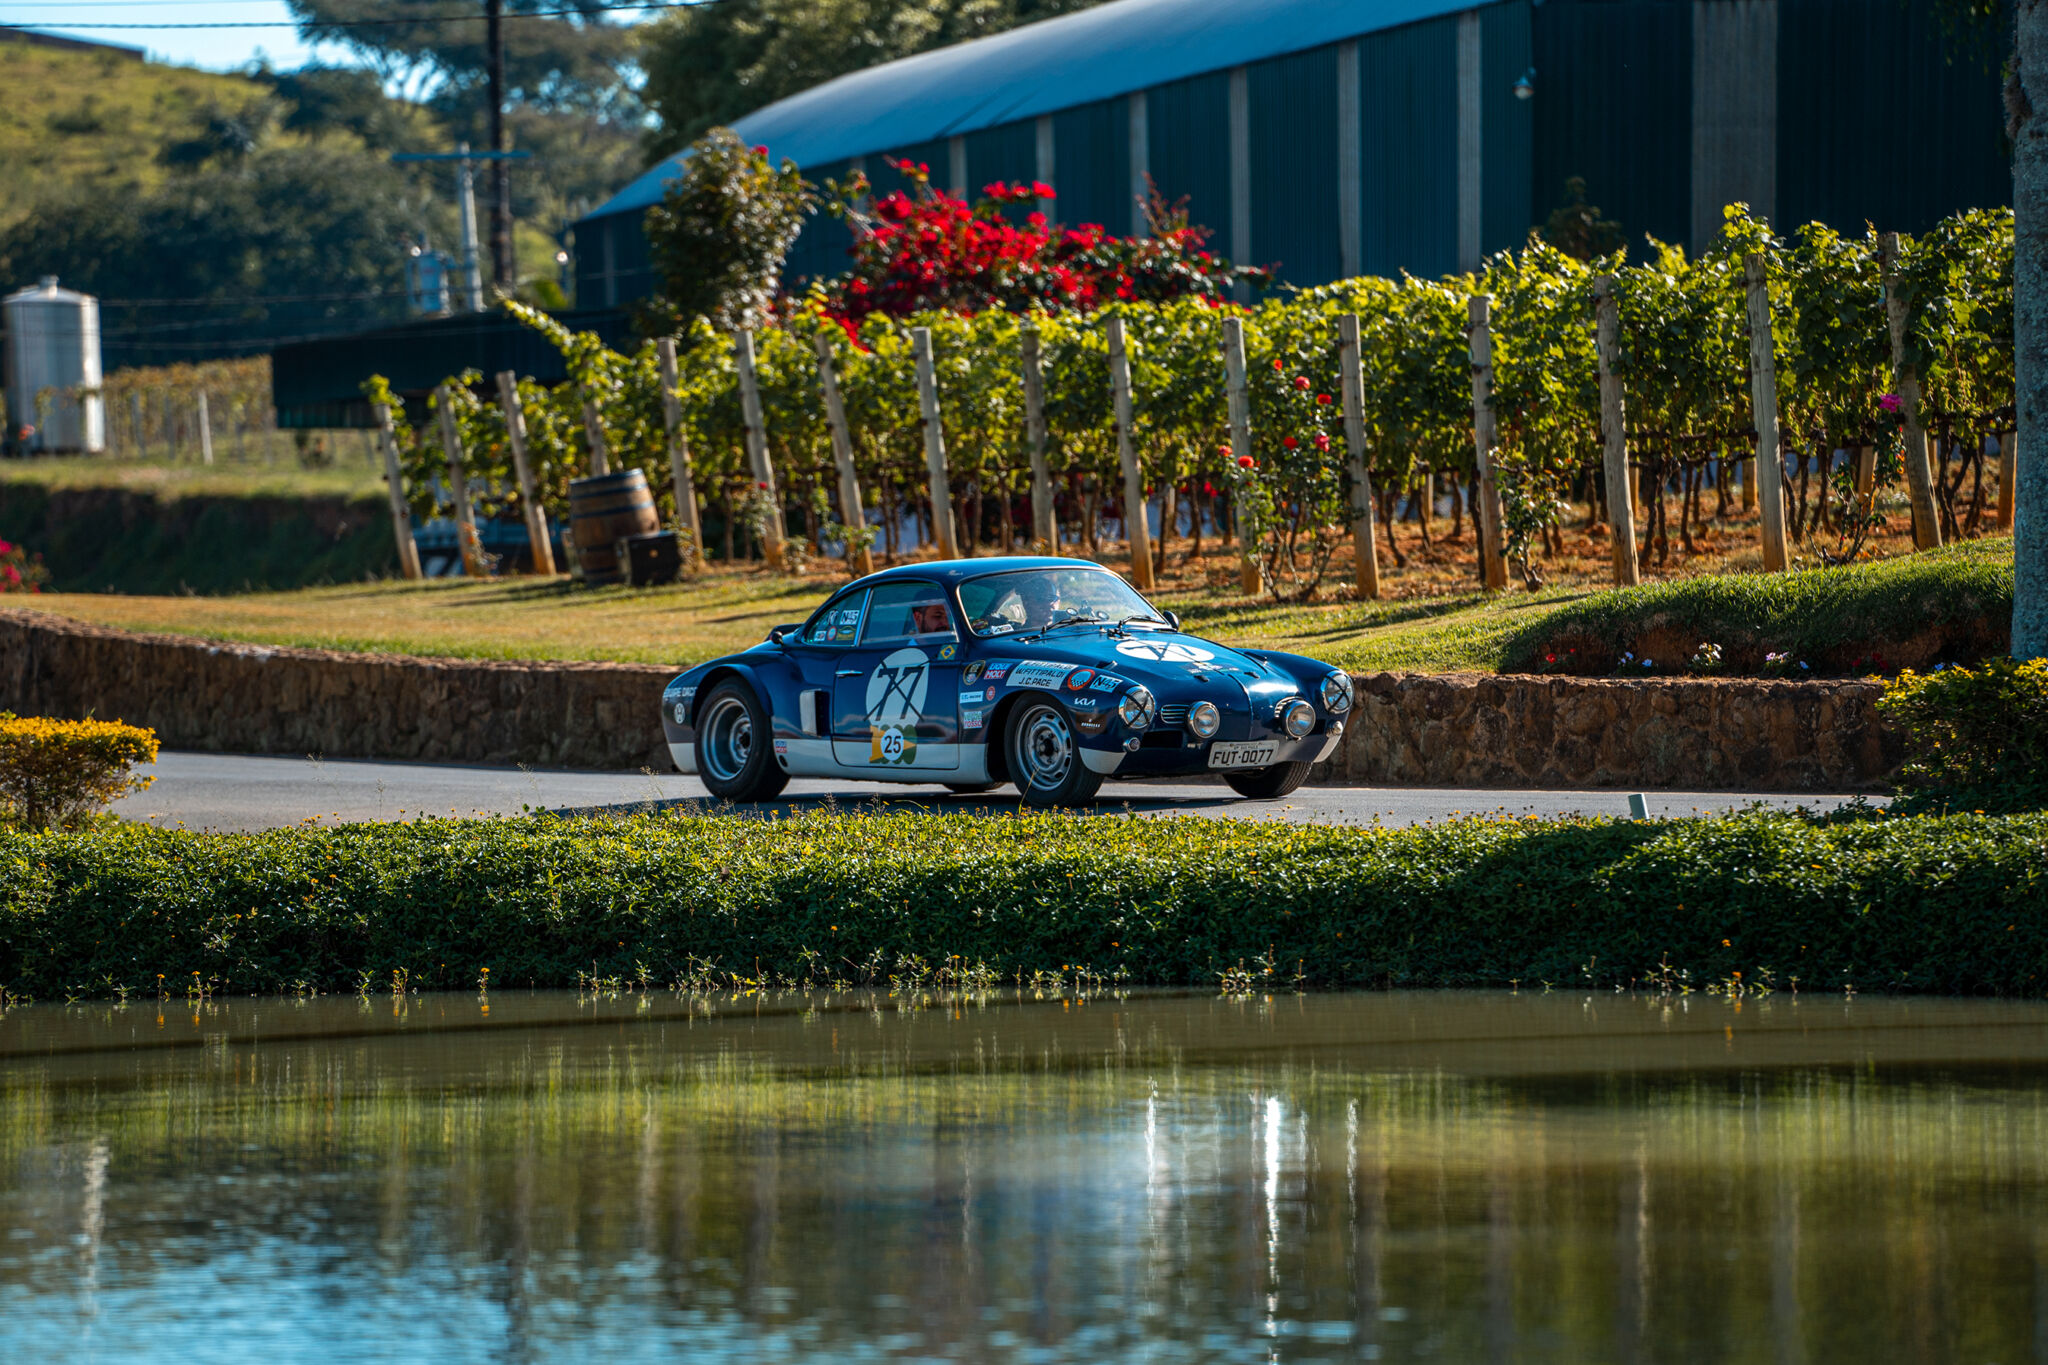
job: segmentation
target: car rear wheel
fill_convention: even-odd
[[[746,684],[730,681],[717,686],[699,709],[696,727],[695,751],[700,778],[715,797],[732,801],[755,802],[771,799],[782,791],[789,779],[773,756],[772,723],[765,707]]]
[[[1005,736],[1005,753],[1009,774],[1017,786],[1025,804],[1038,808],[1075,807],[1089,803],[1102,785],[1102,776],[1086,767],[1071,719],[1060,705],[1050,700],[1031,700],[1017,707],[1011,714]]]
[[[1225,774],[1225,781],[1242,796],[1253,799],[1274,799],[1291,794],[1305,783],[1312,765],[1308,762],[1285,762],[1250,771]]]

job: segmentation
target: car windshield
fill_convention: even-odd
[[[1039,631],[1070,622],[1116,622],[1138,619],[1164,623],[1158,612],[1118,576],[1102,569],[1076,567],[1016,570],[994,573],[967,581],[958,588],[962,610],[974,635],[984,637]]]

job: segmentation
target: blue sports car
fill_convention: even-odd
[[[665,735],[678,770],[699,775],[715,796],[740,801],[771,799],[793,775],[932,784],[971,794],[1011,781],[1033,807],[1074,806],[1089,802],[1105,779],[1168,778],[1215,772],[1246,797],[1275,798],[1294,791],[1336,746],[1354,699],[1350,675],[1307,657],[1232,648],[1183,634],[1174,613],[1156,608],[1113,571],[1072,559],[1006,557],[905,565],[866,576],[838,591],[804,623],[776,626],[762,644],[691,669],[668,683],[662,701]]]

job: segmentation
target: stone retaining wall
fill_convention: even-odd
[[[89,714],[153,727],[168,747],[216,751],[670,770],[657,712],[657,696],[672,670],[647,665],[440,660],[212,643],[186,637],[129,633],[24,610],[0,610],[0,710],[71,717]],[[1657,680],[1377,673],[1360,677],[1359,704],[1337,755],[1318,775],[1321,781],[1378,785],[1578,787],[1843,791],[1878,788],[1899,763],[1898,743],[1874,715],[1878,683],[1678,679]]]
[[[658,719],[658,694],[675,670],[657,666],[566,662],[536,663],[431,659],[206,642],[178,636],[137,634],[22,610],[0,610],[0,710],[76,718],[87,714],[150,726],[167,747],[199,750],[608,768],[672,768]]]
[[[1601,679],[1549,676],[1374,674],[1359,677],[1358,704],[1326,781],[1379,785],[1566,788],[1602,787],[1844,792],[1882,788],[1901,760],[1899,739],[1874,712],[1883,685],[1861,680],[1798,682],[1748,678]]]

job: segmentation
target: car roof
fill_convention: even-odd
[[[969,579],[991,573],[1023,569],[1042,568],[1086,569],[1110,573],[1115,572],[1091,560],[1059,557],[1024,556],[996,556],[983,558],[910,563],[880,570],[856,581],[857,585],[873,586],[902,579],[938,580],[950,586]]]

